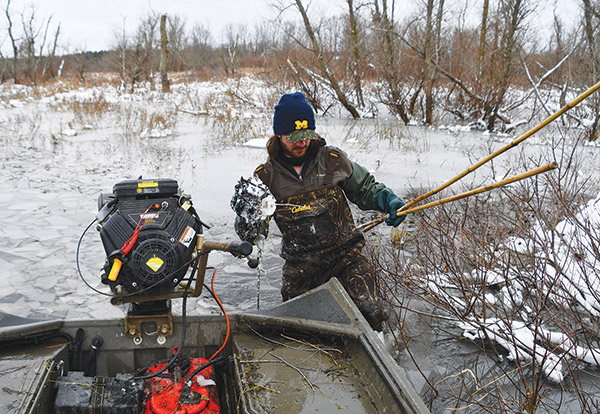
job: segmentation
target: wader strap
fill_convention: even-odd
[[[269,185],[270,177],[270,173],[267,169],[264,164],[260,164],[256,169],[255,168],[254,175],[259,177],[264,184],[268,186]]]
[[[339,166],[341,161],[340,158],[340,150],[335,147],[328,147],[329,152],[326,161],[326,171],[323,183],[324,185],[328,185],[333,183],[333,176],[334,172]]]

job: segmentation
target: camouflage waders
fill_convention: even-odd
[[[282,256],[286,261],[283,268],[282,296],[284,301],[290,299],[324,283],[334,276],[338,278],[373,329],[380,330],[382,322],[387,319],[385,309],[376,295],[375,280],[367,259],[361,250],[365,242],[362,233],[355,229],[350,209],[340,186],[330,185],[316,190],[296,195],[280,200],[274,217],[283,235],[282,246]]]

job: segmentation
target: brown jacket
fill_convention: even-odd
[[[385,188],[384,184],[378,183],[366,169],[358,164],[350,161],[345,152],[334,147],[324,146],[324,139],[314,158],[306,162],[299,177],[292,168],[287,168],[279,162],[269,157],[266,163],[258,167],[254,173],[264,182],[278,201],[289,196],[315,190],[329,184],[333,184],[339,186],[350,201],[356,204],[363,210],[381,210],[377,203],[377,196],[381,190]],[[335,164],[331,183],[325,183],[325,177],[329,161]]]
[[[364,240],[362,233],[355,228],[353,218],[346,200],[346,196],[362,208],[377,208],[376,196],[384,185],[376,182],[372,176],[361,167],[350,161],[345,153],[339,149],[322,145],[310,159],[305,162],[299,175],[289,166],[269,157],[267,163],[258,167],[255,173],[267,185],[279,204],[274,217],[282,233],[282,256],[287,259],[305,260],[317,252],[324,254],[333,250],[347,247],[356,242]],[[359,183],[355,180],[356,176],[360,177]]]

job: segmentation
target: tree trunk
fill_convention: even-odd
[[[440,47],[441,31],[441,26],[443,14],[444,0],[439,0],[438,8],[435,19],[433,13],[435,0],[427,0],[425,37],[424,56],[424,68],[425,96],[425,124],[429,125],[433,124],[433,114],[435,104],[433,94],[435,83],[437,79],[434,68],[433,59],[438,60],[438,52]]]
[[[489,0],[484,0],[483,7],[481,24],[480,33],[479,45],[478,58],[478,66],[477,70],[478,82],[481,80],[484,60],[485,60],[486,50],[487,23],[488,18],[489,4]]]
[[[434,42],[433,37],[433,14],[434,0],[427,0],[426,15],[425,41],[424,50],[425,54],[424,65],[424,73],[423,77],[425,82],[425,124],[430,125],[432,124],[433,112],[433,99],[432,95],[433,91],[433,75],[432,64],[433,46]]]
[[[53,64],[56,57],[56,52],[58,45],[58,37],[59,39],[61,25],[59,24],[55,33],[52,48],[48,58],[49,58],[49,62],[48,67],[51,72],[51,76],[60,78],[61,74],[57,71],[54,71]],[[64,64],[64,59],[63,62]]]
[[[167,73],[168,50],[167,47],[167,37],[166,24],[167,14],[161,16],[160,30],[161,38],[161,48],[160,71],[162,88],[162,92],[170,92],[170,84]]]
[[[358,32],[358,27],[354,10],[353,0],[347,0],[349,11],[349,27],[351,46],[351,62],[350,64],[352,80],[359,105],[364,106],[364,100],[362,90],[362,62],[361,53],[359,45]]]
[[[382,34],[383,71],[388,90],[389,100],[386,105],[394,111],[402,120],[407,125],[411,120],[407,114],[401,90],[401,85],[397,73],[396,53],[394,49],[394,43],[393,39],[394,33],[394,27],[388,16],[387,0],[382,0],[382,9],[380,12],[377,1],[374,3],[375,9],[375,17],[382,30],[379,30]]]
[[[594,4],[589,0],[583,0],[584,12],[584,28],[585,38],[588,44],[590,56],[591,68],[591,78],[595,83],[598,76],[598,71],[600,67],[600,57],[596,42],[597,42],[597,36],[595,33],[598,27],[594,27],[593,17],[597,15],[594,10]],[[598,100],[594,99],[591,106],[594,113],[594,120],[590,128],[589,137],[590,141],[595,141],[598,137],[598,129],[600,122],[600,112]]]
[[[592,67],[592,76],[595,80],[598,67],[598,54],[596,48],[596,38],[594,34],[594,29],[592,20],[593,18],[593,6],[589,0],[583,0],[584,12],[584,27],[585,37],[589,47],[590,51]]]
[[[18,47],[12,29],[13,25],[9,10],[10,6],[11,0],[8,0],[6,5],[5,12],[7,18],[8,24],[8,34],[11,41],[11,45],[13,53],[13,58],[11,64],[11,75],[13,80],[15,84],[18,84],[17,72],[18,52]]]
[[[511,0],[504,3],[505,10],[504,11],[506,18],[506,26],[501,43],[502,47],[500,51],[502,58],[502,65],[500,77],[498,81],[493,100],[491,103],[491,112],[488,121],[488,130],[493,130],[507,91],[514,64],[517,45],[517,32],[521,25],[525,15],[528,11],[523,0]]]
[[[340,84],[328,64],[328,63],[324,57],[315,34],[313,30],[304,7],[301,0],[296,0],[296,5],[302,16],[306,31],[312,44],[312,51],[316,58],[320,66],[324,76],[327,80],[335,93],[338,100],[351,114],[354,119],[359,119],[360,115],[356,109],[348,100],[341,88]]]

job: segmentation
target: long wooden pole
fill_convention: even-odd
[[[397,215],[402,215],[411,213],[432,207],[461,199],[467,197],[499,188],[512,183],[546,172],[557,168],[558,164],[554,162],[549,164],[503,180],[456,195],[446,198],[415,207],[398,211]],[[364,231],[370,230],[373,227],[386,219],[388,217],[383,217],[365,224],[360,228]]]
[[[440,186],[420,196],[406,204],[397,213],[403,213],[419,202],[426,198],[438,193],[477,169],[486,163],[499,155],[516,146],[552,122],[572,108],[576,106],[593,93],[600,89],[600,81],[568,103],[552,115],[545,119],[544,121],[503,147],[474,164],[452,179]],[[388,217],[383,217],[359,226],[358,228],[365,231],[384,221]]]

